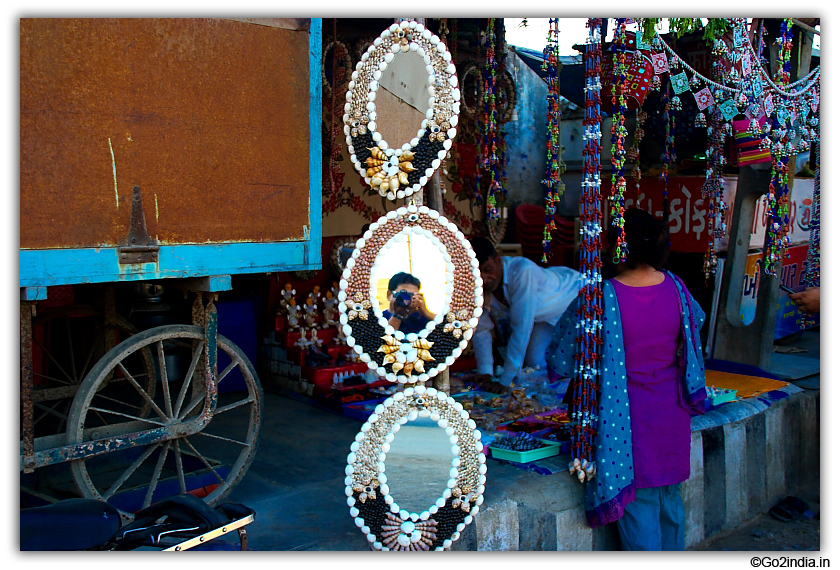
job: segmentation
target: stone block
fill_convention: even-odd
[[[765,425],[765,439],[766,485],[767,503],[763,506],[768,507],[786,496],[785,457],[786,450],[784,422],[786,417],[783,406],[776,406],[769,409],[764,413]]]
[[[686,517],[685,546],[689,547],[699,543],[705,538],[705,498],[704,485],[705,481],[703,455],[703,438],[701,432],[692,432],[690,457],[691,473],[690,477],[682,486],[681,491],[685,507]]]
[[[746,454],[745,464],[746,468],[747,518],[751,517],[767,510],[767,491],[766,430],[766,420],[763,414],[751,417],[744,422],[746,437]]]
[[[592,551],[594,548],[594,541],[593,530],[587,522],[583,508],[571,508],[556,513],[556,550],[561,551]]]
[[[556,550],[558,533],[557,518],[554,513],[541,509],[536,509],[520,504],[518,512],[520,533],[519,540],[519,549],[523,551],[537,551]]]
[[[725,450],[726,508],[726,515],[724,524],[726,528],[734,528],[747,519],[747,473],[746,460],[747,456],[746,441],[746,430],[743,422],[723,425]]]
[[[723,426],[719,426],[702,431],[703,441],[704,485],[704,531],[705,537],[709,537],[717,533],[723,528],[726,517],[726,479],[725,442]]]
[[[474,521],[476,536],[476,550],[483,551],[514,551],[519,550],[519,536],[520,532],[517,503],[511,500],[505,500],[488,506],[480,511]]]

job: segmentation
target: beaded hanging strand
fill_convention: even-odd
[[[483,152],[485,147],[484,143],[487,136],[487,119],[484,102],[486,98],[483,90],[480,100],[476,100],[474,116],[476,123],[476,157],[475,186],[474,199],[473,203],[476,208],[483,208],[484,198],[481,186],[482,174],[484,167],[485,156]],[[484,38],[484,43],[479,40],[476,52],[477,61],[481,61],[482,57],[482,48],[486,53],[486,45],[487,37],[485,31]],[[476,80],[476,84],[479,88],[484,85],[482,76],[482,81]],[[464,80],[466,83],[466,76]]]
[[[603,340],[602,336],[603,298],[600,251],[603,214],[601,208],[600,186],[601,120],[601,54],[600,31],[602,19],[590,18],[587,22],[589,33],[586,41],[585,64],[585,117],[583,121],[584,139],[581,203],[581,230],[580,271],[584,279],[584,286],[579,290],[576,322],[577,334],[574,372],[570,387],[573,396],[569,415],[572,421],[572,461],[569,466],[570,472],[582,482],[594,477],[596,469],[593,444],[597,431],[598,379]]]
[[[626,261],[627,249],[624,233],[624,220],[626,181],[624,174],[625,154],[625,141],[627,130],[625,124],[627,80],[626,47],[626,19],[618,18],[612,47],[613,55],[613,68],[611,92],[612,96],[613,113],[611,131],[612,153],[612,171],[610,200],[611,204],[611,224],[618,228],[616,248],[614,255],[614,262]]]
[[[773,168],[770,187],[767,195],[768,205],[764,262],[765,273],[776,276],[776,263],[785,258],[786,248],[790,241],[787,232],[790,221],[790,211],[789,164],[790,156],[793,152],[788,125],[789,114],[784,117],[780,117],[782,110],[788,110],[780,100],[780,107],[773,115],[773,143],[771,150]],[[786,18],[781,25],[780,37],[776,39],[779,46],[778,67],[774,80],[781,88],[790,82],[790,54],[792,47],[792,21]]]
[[[809,228],[809,244],[805,270],[805,282],[806,288],[815,287],[820,287],[820,155],[819,124],[817,124],[817,136],[815,154],[815,165],[814,188],[811,207],[811,214]],[[816,325],[815,317],[800,311],[800,327],[803,329]]]
[[[559,18],[550,18],[547,44],[544,50],[544,60],[541,68],[547,72],[548,86],[547,97],[547,139],[546,176],[541,183],[546,186],[545,203],[545,221],[543,239],[543,251],[542,262],[546,263],[551,251],[551,231],[556,229],[554,218],[556,211],[556,203],[565,190],[561,177],[565,169],[565,164],[562,159],[562,151],[560,123],[559,86]]]
[[[501,191],[501,184],[499,172],[499,161],[497,145],[498,135],[498,120],[496,104],[497,94],[497,78],[498,64],[495,52],[495,45],[496,37],[495,32],[496,18],[488,18],[486,45],[484,105],[485,111],[485,133],[483,149],[483,167],[489,173],[488,196],[486,206],[486,215],[488,220],[495,220],[499,218],[496,194]]]
[[[665,133],[665,139],[664,152],[662,157],[663,161],[663,169],[660,175],[660,179],[664,182],[663,195],[663,217],[667,224],[669,218],[669,199],[668,197],[669,167],[672,163],[674,158],[674,138],[673,134],[675,127],[675,115],[672,103],[672,86],[669,80],[663,90],[663,97],[665,113],[664,117]]]

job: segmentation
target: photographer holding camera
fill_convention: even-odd
[[[404,333],[419,333],[436,315],[427,308],[424,295],[420,290],[422,285],[419,279],[406,272],[401,272],[394,275],[389,281],[387,295],[391,309],[383,311],[383,315],[394,329],[399,330]]]

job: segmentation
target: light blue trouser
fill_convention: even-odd
[[[681,484],[641,489],[636,489],[636,500],[628,504],[623,515],[618,521],[618,526],[622,549],[629,551],[684,551],[685,521],[685,512],[680,490]]]

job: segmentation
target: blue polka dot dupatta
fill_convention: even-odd
[[[586,482],[585,513],[591,527],[601,526],[617,520],[623,515],[626,505],[635,500],[632,443],[622,322],[615,289],[608,280],[603,284],[604,296],[604,318],[603,322],[604,350],[599,373],[599,399],[596,416],[592,420],[593,427],[598,426],[594,441],[595,452],[593,461],[596,467],[594,476]],[[693,413],[702,413],[705,397],[705,372],[699,331],[705,318],[705,314],[679,278],[665,271],[676,283],[680,296],[682,313],[683,353],[680,364],[684,368],[682,406]],[[577,308],[573,303],[557,323],[554,335],[546,354],[549,370],[561,377],[572,377],[574,372],[577,329]]]

